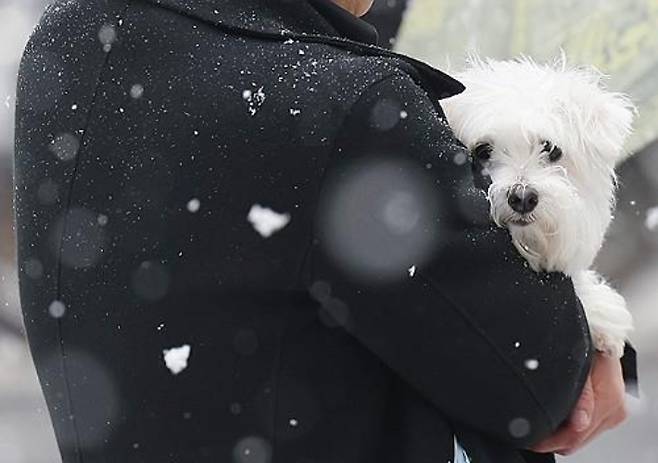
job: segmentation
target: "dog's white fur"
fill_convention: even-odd
[[[593,69],[567,67],[564,57],[554,63],[541,65],[527,58],[509,61],[470,59],[467,68],[455,76],[467,87],[463,93],[441,102],[446,116],[457,137],[472,151],[483,142],[491,145],[490,159],[481,164],[493,182],[488,191],[492,218],[499,225],[508,228],[515,246],[535,270],[562,271],[572,277],[576,291],[585,309],[596,348],[610,355],[622,356],[626,338],[632,329],[632,320],[624,299],[590,268],[602,244],[611,219],[616,181],[614,168],[625,156],[623,145],[630,131],[635,109],[624,95],[608,91],[602,86],[602,75]],[[517,213],[508,205],[508,195],[513,185],[535,188],[539,198],[535,210],[525,215]],[[551,163],[544,148],[546,140],[563,151],[562,158]]]

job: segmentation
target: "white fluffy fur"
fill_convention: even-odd
[[[511,61],[500,61],[471,59],[466,69],[455,76],[466,86],[465,92],[442,102],[448,120],[458,138],[471,149],[485,142],[492,146],[491,158],[483,165],[493,181],[488,192],[492,218],[498,225],[507,227],[518,250],[535,270],[562,271],[571,276],[588,318],[596,348],[611,355],[622,356],[625,339],[632,328],[632,320],[623,298],[593,271],[589,270],[603,242],[614,205],[615,167],[625,156],[622,144],[630,133],[634,112],[633,106],[624,95],[607,91],[603,86],[601,74],[593,69],[569,68],[564,58],[551,64],[540,65],[527,58]],[[515,183],[534,188],[540,197],[536,209],[524,217],[508,206],[508,192]],[[542,149],[546,140],[563,150],[562,159],[551,163]],[[532,222],[524,226],[516,225],[520,219]]]

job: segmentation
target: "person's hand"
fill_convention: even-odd
[[[627,415],[624,398],[625,390],[620,360],[597,353],[595,357],[591,371],[579,400],[567,423],[554,434],[532,448],[533,452],[544,453],[554,452],[563,455],[568,455],[581,448],[591,440],[606,430],[616,427],[626,419]]]

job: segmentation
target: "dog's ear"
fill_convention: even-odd
[[[625,143],[632,131],[632,123],[637,112],[635,106],[625,94],[610,92],[602,89],[594,104],[588,126],[588,137],[590,138],[591,146],[595,146],[604,159],[613,167],[619,164],[633,154],[625,148]]]

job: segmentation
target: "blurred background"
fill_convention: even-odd
[[[596,66],[610,76],[609,87],[629,94],[639,109],[636,131],[627,148],[634,155],[620,167],[620,191],[615,221],[597,264],[598,268],[627,299],[638,325],[633,340],[639,353],[641,400],[629,398],[631,418],[620,428],[604,436],[576,455],[563,460],[578,463],[613,462],[658,463],[658,331],[658,27],[658,3],[654,0],[456,0],[375,0],[375,7],[367,19],[379,27],[383,44],[447,70],[459,68],[467,52],[475,51],[485,57],[506,58],[526,54],[540,61],[554,59],[564,49],[570,62]],[[12,183],[13,127],[16,75],[22,50],[47,1],[41,0],[0,0],[0,417],[0,460],[4,463],[60,463],[57,448],[24,337],[17,293],[11,199]]]

